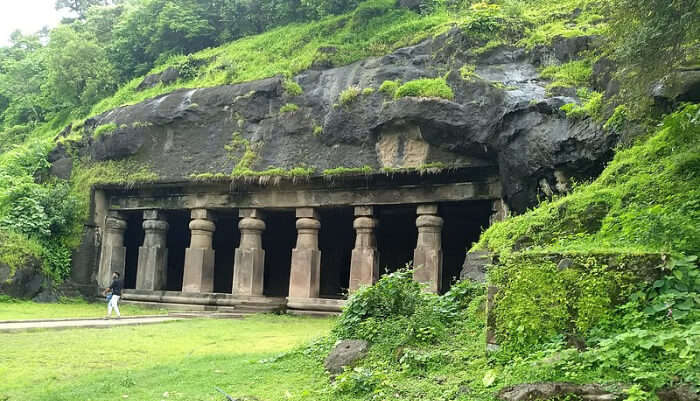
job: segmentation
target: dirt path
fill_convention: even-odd
[[[104,319],[63,319],[41,320],[7,321],[0,322],[0,333],[52,329],[96,328],[105,328],[121,326],[152,324],[181,320],[184,317],[178,317],[162,315],[156,316],[145,316]]]

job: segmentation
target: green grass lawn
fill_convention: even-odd
[[[329,331],[334,320],[272,315],[259,315],[240,320],[216,320],[198,319],[154,325],[141,326],[0,334],[0,401],[60,400],[73,401],[129,399],[134,400],[225,400],[215,389],[215,385],[235,397],[254,396],[262,400],[315,399],[310,392],[328,381],[320,364],[296,357],[268,360]]]
[[[42,319],[75,318],[100,318],[105,316],[107,312],[106,302],[89,303],[79,300],[69,300],[64,302],[53,304],[44,304],[27,301],[4,301],[0,300],[0,321],[13,320]],[[167,314],[167,310],[152,309],[142,308],[131,305],[120,305],[120,311],[123,316],[146,315]]]

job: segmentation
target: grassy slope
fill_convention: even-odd
[[[26,301],[22,301],[4,302],[0,299],[0,320],[52,319],[59,318],[100,318],[106,315],[106,303],[90,303],[80,300],[65,300],[60,303],[54,304],[44,304]],[[149,309],[145,309],[130,305],[120,305],[120,311],[123,316],[167,314],[167,310]]]
[[[9,401],[54,400],[113,400],[127,396],[131,400],[158,400],[163,398],[181,400],[220,400],[224,397],[213,389],[217,386],[234,395],[256,395],[266,400],[283,400],[287,390],[300,395],[300,389],[313,387],[321,368],[294,360],[278,363],[260,363],[265,359],[327,332],[333,320],[325,319],[264,315],[241,320],[193,320],[148,326],[35,332],[15,334],[0,334],[0,341],[3,345],[2,362],[0,366],[0,399]]]
[[[536,209],[493,226],[483,234],[475,249],[489,249],[497,253],[510,253],[518,242],[526,244],[533,251],[564,251],[612,250],[700,254],[700,138],[700,105],[691,105],[668,117],[648,139],[628,149],[618,151],[613,160],[593,183],[578,186],[570,195],[540,204]]]

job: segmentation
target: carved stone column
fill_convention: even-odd
[[[144,211],[144,219],[143,226],[145,233],[143,246],[139,247],[138,266],[136,288],[143,290],[165,290],[167,282],[167,263],[168,259],[167,238],[167,233],[169,226],[162,212],[155,210]]]
[[[356,240],[354,249],[352,250],[349,286],[349,291],[353,292],[364,285],[372,285],[379,279],[379,253],[377,246],[375,232],[378,222],[373,216],[373,207],[369,206],[355,207],[355,219],[353,225],[356,231]]]
[[[235,250],[233,282],[232,291],[234,295],[247,296],[263,296],[265,251],[262,246],[262,234],[266,227],[262,213],[259,209],[241,209],[238,216],[243,218],[239,223],[239,228],[241,232],[240,246]]]
[[[318,298],[320,290],[320,270],[321,252],[318,247],[318,235],[321,225],[317,211],[312,208],[297,208],[296,213],[297,220],[296,225],[298,233],[296,246],[292,251],[289,296],[291,298]]]
[[[117,212],[111,212],[105,221],[105,230],[101,250],[99,269],[97,280],[100,288],[107,288],[111,283],[111,277],[113,272],[119,272],[123,278],[125,273],[126,253],[126,248],[124,245],[124,236],[127,226],[126,220]]]
[[[414,252],[414,280],[424,283],[428,283],[430,292],[439,293],[441,286],[442,267],[443,259],[441,235],[443,223],[443,219],[438,216],[438,206],[434,204],[429,205],[421,205],[417,207],[417,212],[418,216],[416,222],[418,233],[417,246]]]
[[[213,237],[216,228],[211,212],[205,209],[192,209],[191,214],[192,221],[189,224],[191,235],[190,247],[186,249],[182,292],[203,293],[211,293],[214,289],[214,278],[215,252],[212,247]]]

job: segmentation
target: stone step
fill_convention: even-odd
[[[325,311],[303,310],[299,310],[289,309],[285,312],[290,315],[302,316],[325,317],[335,317],[339,316],[342,312]]]
[[[258,313],[270,313],[277,312],[280,308],[267,306],[267,307],[253,305],[251,306],[229,306],[207,305],[169,303],[127,300],[123,300],[119,303],[124,304],[133,305],[146,308],[161,309],[169,310],[170,314],[177,313],[226,313],[238,315],[248,315]]]

